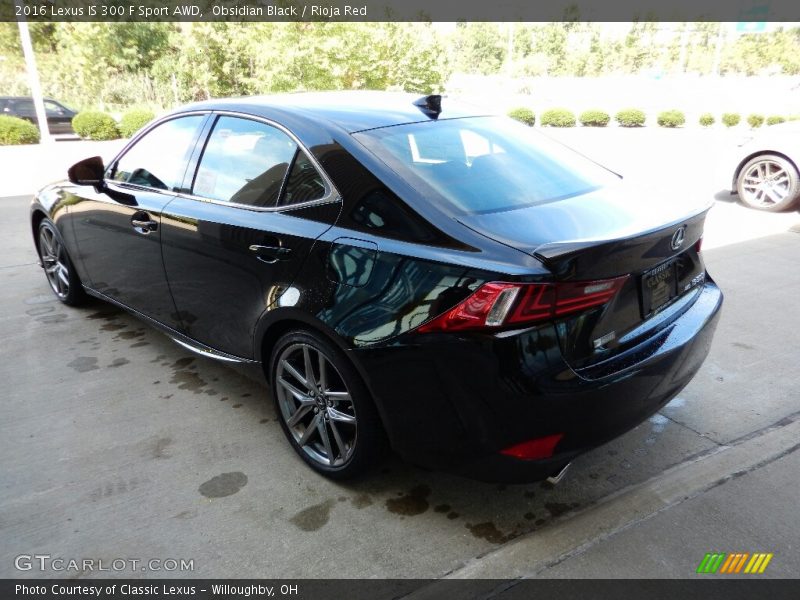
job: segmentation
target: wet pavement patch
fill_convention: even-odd
[[[208,383],[195,373],[187,371],[176,371],[170,380],[170,383],[177,384],[178,388],[184,390],[189,390],[195,393],[201,393],[203,388]]]
[[[122,366],[126,364],[129,364],[130,360],[123,358],[117,358],[112,361],[108,366],[109,367],[117,367]]]
[[[514,534],[504,534],[491,522],[486,522],[473,525],[467,524],[466,526],[474,536],[485,540],[495,544],[501,544],[506,542],[513,538]]]
[[[421,514],[427,511],[429,507],[427,499],[431,492],[430,486],[422,484],[413,488],[407,493],[398,498],[386,499],[386,506],[389,511],[398,515],[413,516]]]
[[[217,498],[229,496],[235,494],[247,484],[248,480],[247,476],[241,472],[231,472],[218,475],[200,485],[198,491],[204,496],[208,498]]]
[[[66,365],[70,367],[76,371],[81,373],[99,369],[97,357],[88,357],[82,356],[76,358]]]
[[[168,452],[168,447],[172,445],[173,441],[171,438],[166,437],[162,437],[156,439],[151,448],[151,455],[153,459],[165,459],[171,457],[171,453]]]
[[[309,507],[296,514],[289,520],[301,530],[309,532],[316,531],[323,527],[329,521],[330,515],[330,511],[335,502],[329,499],[324,502]]]
[[[112,320],[121,315],[123,311],[119,310],[102,310],[91,314],[87,316],[88,319],[95,320],[103,319],[104,320]]]
[[[350,499],[352,504],[356,509],[362,509],[372,505],[374,503],[371,496],[366,493],[362,493]]]
[[[553,502],[549,502],[544,504],[544,506],[550,513],[553,517],[557,517],[579,506],[579,503],[574,503],[568,504]]]

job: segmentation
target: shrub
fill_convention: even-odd
[[[17,145],[38,143],[40,137],[38,128],[32,123],[26,120],[10,116],[0,115],[0,145]]]
[[[703,127],[710,127],[717,121],[711,113],[703,113],[698,121]]]
[[[657,117],[657,124],[662,127],[673,128],[681,126],[685,123],[685,117],[684,113],[678,110],[668,110],[660,113]]]
[[[769,126],[786,122],[786,120],[783,116],[777,115],[770,115],[766,120],[766,124]]]
[[[544,112],[541,116],[541,123],[543,126],[562,127],[574,127],[576,123],[576,119],[574,113],[566,109],[560,108],[556,108]]]
[[[513,109],[508,112],[508,116],[512,118],[529,126],[533,126],[535,123],[535,115],[533,111],[527,108],[522,107],[518,107]]]
[[[609,114],[603,111],[597,110],[587,110],[580,114],[579,120],[583,126],[592,127],[605,127],[610,120]]]
[[[631,108],[620,110],[615,116],[615,120],[623,127],[642,127],[645,123],[646,117],[644,112],[638,109]]]
[[[82,111],[75,116],[72,121],[72,125],[76,134],[83,138],[93,140],[108,140],[120,138],[120,133],[115,120],[109,115],[105,113],[97,111]]]
[[[122,137],[129,138],[148,123],[154,119],[155,115],[152,111],[144,109],[134,109],[124,114],[121,119],[119,125],[119,131]]]
[[[747,119],[748,124],[753,128],[757,128],[763,125],[765,119],[763,115],[754,113],[749,115]]]
[[[714,124],[715,120],[714,116],[710,113],[705,113],[700,116],[699,121],[700,125],[704,127],[708,127]]]
[[[741,119],[740,115],[737,113],[724,113],[722,116],[722,123],[727,127],[732,127],[738,125]]]

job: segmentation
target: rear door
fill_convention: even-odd
[[[210,347],[239,357],[250,358],[253,354],[253,331],[260,316],[288,290],[315,242],[334,222],[339,211],[339,198],[333,187],[292,135],[272,123],[243,116],[224,114],[218,116],[203,148],[199,148],[191,168],[193,177],[185,184],[190,193],[177,195],[164,210],[162,224],[164,264],[171,289],[187,335]],[[297,292],[289,293],[292,302],[297,302]]]

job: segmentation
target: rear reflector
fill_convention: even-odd
[[[534,439],[509,447],[499,452],[504,455],[520,459],[530,460],[547,458],[552,457],[556,444],[563,438],[564,433],[561,433]]]
[[[486,283],[458,305],[417,328],[420,333],[491,329],[503,326],[532,324],[576,313],[607,304],[619,291],[627,279],[628,275],[612,279],[591,281],[523,284],[496,282]]]

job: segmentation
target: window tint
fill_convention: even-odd
[[[117,163],[112,176],[113,180],[163,190],[178,191],[182,183],[192,145],[197,129],[204,119],[205,115],[196,115],[169,120],[146,134],[129,150],[122,157]]]
[[[202,156],[194,183],[193,194],[217,200],[262,207],[275,205],[288,169],[298,147],[293,140],[279,129],[257,121],[225,116],[218,118]]]
[[[47,114],[59,114],[63,110],[61,106],[52,101],[44,101],[43,103]]]
[[[611,172],[524,126],[503,118],[478,117],[472,118],[423,122],[366,131],[355,135],[396,171],[418,187],[430,189],[457,211],[465,213],[496,212],[553,201],[589,192],[619,179]]]
[[[305,152],[299,149],[288,178],[285,191],[278,204],[283,206],[316,200],[324,197],[326,190],[324,181],[319,173],[313,165]]]

